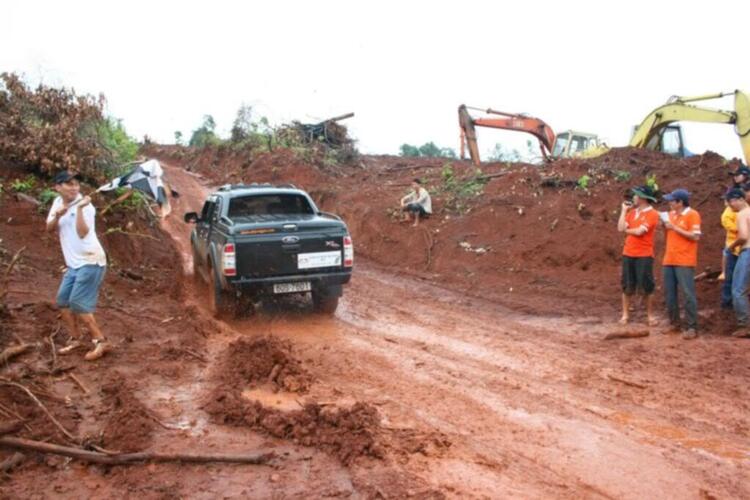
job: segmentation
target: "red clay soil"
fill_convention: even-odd
[[[468,200],[462,212],[449,208],[451,192],[442,189],[442,161],[365,156],[365,168],[302,162],[289,152],[255,158],[241,169],[231,163],[213,166],[208,155],[192,168],[212,176],[211,168],[251,181],[293,182],[310,190],[323,207],[343,213],[355,235],[359,258],[335,317],[314,314],[309,304],[263,308],[246,321],[217,322],[207,315],[201,290],[192,290],[182,271],[190,268],[189,231],[180,214],[199,207],[207,190],[201,179],[172,164],[165,168],[182,197],[174,201],[175,214],[159,226],[140,213],[118,213],[98,218],[97,228],[111,261],[97,315],[115,349],[99,362],[84,362],[83,351],[53,359],[48,339],[60,325],[53,303],[62,261],[56,236],[42,233],[43,215],[5,190],[0,198],[0,262],[25,245],[22,261],[10,276],[9,319],[3,318],[2,347],[21,341],[40,344],[2,368],[0,375],[27,385],[82,445],[188,452],[244,453],[274,452],[277,458],[267,466],[156,464],[106,468],[34,453],[0,481],[0,495],[15,498],[56,497],[229,498],[330,497],[401,498],[484,497],[568,498],[747,498],[750,457],[750,371],[746,342],[709,333],[689,343],[655,328],[643,339],[604,341],[605,335],[624,330],[615,324],[619,293],[617,257],[621,243],[612,216],[627,185],[617,170],[631,171],[632,184],[642,183],[645,167],[653,168],[663,191],[683,184],[695,192],[696,207],[705,215],[702,265],[713,264],[712,248],[720,248],[719,195],[727,180],[721,160],[710,155],[681,161],[631,150],[615,150],[603,159],[544,167],[488,165],[486,173],[512,172],[488,182],[482,196]],[[391,220],[390,210],[413,175],[424,177],[435,195],[436,214],[419,231]],[[0,424],[13,410],[29,420],[19,435],[63,443],[67,441],[20,391],[0,386]],[[305,393],[272,390],[296,388],[275,377],[267,398],[254,397],[276,364],[307,381]],[[704,331],[714,333],[726,318],[710,310],[718,284],[700,282]],[[586,171],[594,179],[587,192],[570,187]],[[17,173],[4,169],[0,182],[7,187]],[[284,411],[273,404],[277,399],[298,405]],[[254,363],[251,352],[277,359]],[[534,312],[527,314],[505,308],[498,301]],[[66,339],[62,330],[52,339],[58,346]],[[66,373],[76,375],[89,392],[85,392]],[[578,263],[585,258],[593,262],[586,270]],[[469,165],[456,163],[460,176]]]
[[[271,337],[262,337],[254,339],[240,339],[230,344],[214,366],[214,379],[218,387],[236,389],[256,387],[261,384],[271,384],[276,391],[280,390],[298,393],[306,393],[312,382],[312,377],[291,354],[291,343]]]
[[[331,167],[318,160],[307,161],[287,149],[253,156],[228,149],[190,151],[184,148],[154,147],[148,153],[172,160],[219,183],[256,182],[291,182],[309,191],[323,209],[342,215],[353,235],[357,254],[392,270],[443,283],[470,295],[492,298],[520,310],[540,314],[615,314],[618,306],[619,270],[623,236],[615,230],[620,205],[629,187],[646,183],[646,176],[654,175],[663,193],[682,186],[693,193],[693,206],[702,214],[704,236],[700,243],[699,270],[720,268],[724,234],[718,220],[724,207],[721,197],[731,179],[726,172],[738,165],[711,152],[682,160],[659,153],[629,148],[615,148],[606,155],[590,160],[563,160],[540,167],[534,165],[493,163],[481,166],[485,174],[506,173],[485,184],[482,195],[459,200],[464,209],[454,210],[455,196],[443,182],[442,171],[448,160],[375,156],[364,156],[356,164]],[[433,197],[434,215],[417,228],[397,222],[394,208],[414,177],[422,178]],[[699,284],[699,302],[709,317],[719,301],[715,284]],[[456,177],[471,176],[475,168],[466,162],[452,161]],[[663,233],[660,229],[656,238],[657,254],[656,276],[660,276],[659,260],[663,251]],[[586,190],[576,186],[582,175],[591,177]],[[706,324],[714,325],[717,320],[709,319]]]
[[[115,450],[121,452],[133,452],[147,449],[151,442],[151,437],[156,425],[153,417],[149,415],[149,411],[135,395],[130,386],[131,384],[123,374],[113,371],[101,385],[102,401],[105,407],[103,414],[103,428],[101,432],[102,447],[109,450]]]
[[[291,440],[298,444],[320,448],[334,455],[346,464],[360,456],[383,457],[376,444],[376,435],[380,420],[376,409],[370,405],[357,403],[350,408],[325,408],[315,403],[309,403],[299,410],[285,411],[264,407],[259,401],[250,401],[241,395],[244,389],[270,384],[276,392],[280,390],[296,393],[306,393],[312,381],[310,375],[291,354],[291,343],[271,337],[262,337],[251,340],[241,339],[231,343],[215,365],[213,378],[216,387],[210,394],[204,408],[215,420],[224,424],[245,425],[275,437]]]

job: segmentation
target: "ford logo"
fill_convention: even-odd
[[[286,236],[282,238],[282,243],[287,244],[291,244],[298,243],[299,241],[299,237],[297,236]]]

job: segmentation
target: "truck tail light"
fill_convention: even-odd
[[[223,246],[222,260],[222,264],[223,274],[226,276],[236,276],[236,257],[235,248],[234,244],[228,243]]]
[[[353,265],[354,253],[352,240],[351,236],[345,236],[343,240],[344,246],[344,267],[352,267]]]

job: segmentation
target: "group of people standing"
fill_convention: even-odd
[[[666,306],[672,331],[681,332],[684,339],[693,339],[697,337],[698,321],[695,285],[695,269],[697,265],[698,243],[701,237],[701,217],[698,211],[690,206],[690,193],[685,189],[676,189],[662,198],[670,204],[667,212],[657,212],[653,206],[657,200],[655,191],[649,185],[631,188],[629,199],[622,203],[617,229],[626,234],[622,257],[622,311],[621,324],[627,324],[630,318],[631,298],[637,293],[644,295],[648,324],[652,326],[658,323],[653,310],[653,295],[655,284],[653,271],[655,230],[661,225],[667,234],[662,264],[663,284]],[[748,298],[748,282],[750,278],[750,179],[750,168],[742,166],[732,173],[733,184],[724,195],[726,207],[720,220],[727,233],[723,255],[723,285],[721,295],[721,307],[735,310],[738,328],[733,337],[750,337],[750,302]],[[683,329],[680,312],[680,294],[685,310],[685,324]]]

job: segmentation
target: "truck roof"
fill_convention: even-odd
[[[214,194],[222,195],[231,197],[251,195],[282,194],[290,194],[307,195],[307,193],[292,184],[283,184],[279,185],[265,184],[255,184],[249,184],[225,185],[220,187]]]

